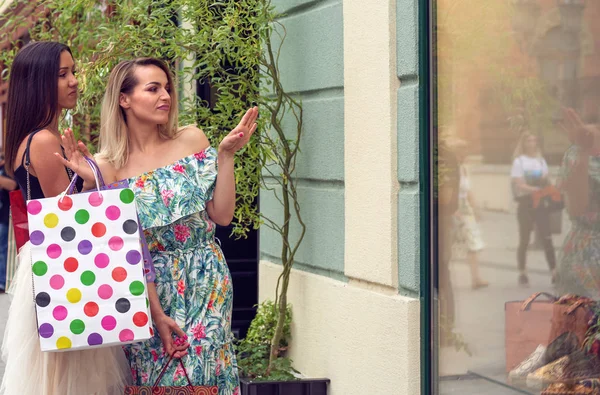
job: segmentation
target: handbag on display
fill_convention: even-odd
[[[587,332],[590,326],[590,319],[593,314],[590,308],[594,301],[587,298],[569,294],[566,294],[554,303],[551,330],[549,336],[549,341],[553,340],[565,333],[569,332],[577,336],[578,344],[582,345],[586,337]]]
[[[554,309],[554,302],[558,299],[552,295],[540,292],[534,294],[524,301],[510,301],[505,303],[505,336],[506,372],[510,372],[537,349],[539,345],[547,346],[549,344],[550,334],[552,327],[552,320]],[[542,295],[547,299],[538,300]]]

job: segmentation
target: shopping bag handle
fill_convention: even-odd
[[[97,191],[100,191],[100,183],[99,179],[102,178],[101,174],[98,167],[92,159],[87,157],[84,157],[86,161],[92,170],[96,183]],[[61,193],[59,202],[64,196],[72,194],[74,191],[75,185],[79,177],[76,173],[75,173],[69,185],[65,191]]]
[[[94,160],[86,156],[84,158],[88,164],[92,169],[96,178],[97,188],[98,192],[100,189],[100,187],[105,185],[104,178],[103,180],[102,174],[99,168]],[[79,176],[75,173],[66,193],[68,195],[73,194],[76,183],[79,178]]]
[[[579,300],[568,308],[564,313],[564,315],[569,315],[576,311],[578,308],[582,307],[586,307],[587,302]]]
[[[174,358],[174,354],[170,356],[170,357],[166,364],[164,366],[159,376],[152,387],[153,390],[158,387],[160,382],[167,370],[171,362]],[[186,378],[190,387],[193,386],[193,385],[189,377],[182,359],[178,358]]]
[[[531,295],[527,300],[526,299],[522,305],[521,310],[525,311],[529,309],[531,304],[539,297],[543,295],[547,297],[550,301],[555,302],[558,300],[555,296],[545,292],[538,292]]]

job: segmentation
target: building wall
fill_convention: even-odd
[[[411,295],[415,295],[419,293],[420,272],[419,209],[419,120],[418,23],[418,9],[417,0],[397,0],[397,9],[396,54],[397,64],[395,77],[398,81],[396,85],[397,103],[397,180],[399,184],[398,197],[398,264],[399,284],[401,292]]]
[[[302,206],[303,219],[307,226],[307,232],[296,258],[296,267],[342,280],[344,280],[344,108],[342,1],[321,1],[279,0],[274,2],[280,12],[287,13],[280,21],[285,26],[287,37],[280,54],[280,65],[284,87],[291,92],[297,92],[302,99],[304,111],[304,131],[297,163],[298,188]],[[280,261],[281,243],[277,233],[263,227],[261,231],[261,251],[264,258],[274,262]],[[268,191],[261,193],[261,209],[269,218],[280,218],[281,206],[274,195]],[[293,227],[292,234],[297,236],[297,227]]]
[[[554,105],[553,100],[563,100],[560,104],[575,107],[588,122],[600,122],[600,98],[597,93],[600,82],[600,53],[595,39],[600,33],[600,27],[596,21],[600,11],[600,3],[587,1],[577,41],[547,47],[548,43],[560,44],[558,39],[545,40],[561,25],[560,13],[555,1],[541,0],[534,3],[540,6],[539,18],[527,21],[535,29],[522,45],[523,37],[513,25],[513,17],[520,11],[509,2],[470,2],[458,3],[452,0],[436,0],[437,57],[438,109],[437,117],[440,125],[449,127],[454,134],[468,141],[470,154],[481,155],[484,163],[498,165],[510,165],[513,151],[519,138],[519,123],[541,136],[546,159],[552,165],[558,166],[568,143],[557,122],[540,125],[541,119],[548,116],[542,111]],[[527,98],[529,108],[536,108],[534,115],[524,114],[528,122],[518,121],[511,125],[510,120],[523,115],[517,97],[527,92],[522,86],[535,86],[539,84],[562,85],[572,77],[559,71],[553,76],[542,76],[543,53],[551,53],[550,57],[566,64],[577,59],[575,79],[570,84],[576,87],[575,98],[572,102],[564,92],[548,94],[538,90]],[[482,18],[487,21],[483,24],[471,23]],[[568,70],[564,65],[556,70]]]
[[[304,103],[306,122],[302,157],[298,159],[302,210],[307,220],[308,232],[292,274],[288,296],[293,309],[291,357],[296,368],[309,377],[331,378],[330,395],[377,394],[385,393],[415,395],[420,392],[420,345],[418,287],[418,162],[417,43],[416,6],[412,0],[353,0],[289,1],[278,0],[278,9],[288,13],[282,20],[288,36],[281,63],[286,89],[300,93]],[[273,298],[275,285],[282,266],[278,264],[279,240],[263,227],[261,231],[262,260],[260,267],[259,299]],[[276,214],[277,203],[267,190],[262,192],[261,209],[268,214]]]

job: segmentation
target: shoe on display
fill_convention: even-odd
[[[519,365],[509,372],[509,379],[512,383],[516,380],[525,378],[528,374],[533,372],[546,364],[546,360],[545,356],[546,352],[546,347],[543,345],[539,345],[526,359],[522,361]]]
[[[565,372],[565,368],[569,362],[569,356],[564,356],[557,360],[546,365],[527,375],[526,382],[527,387],[539,390],[547,386],[552,383],[559,381]]]

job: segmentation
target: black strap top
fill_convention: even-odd
[[[14,172],[14,177],[22,192],[24,199],[27,200],[27,181],[28,173],[27,168],[30,164],[30,147],[33,136],[43,129],[39,129],[34,131],[29,135],[26,148],[22,158],[21,164]],[[40,184],[38,178],[30,174],[29,173],[30,182],[29,180],[30,199],[38,199],[45,198]],[[76,184],[76,190],[81,191],[83,185],[83,181],[80,177]],[[69,172],[65,166],[65,170],[70,180],[71,178]],[[63,157],[64,155],[64,148],[63,150]]]

